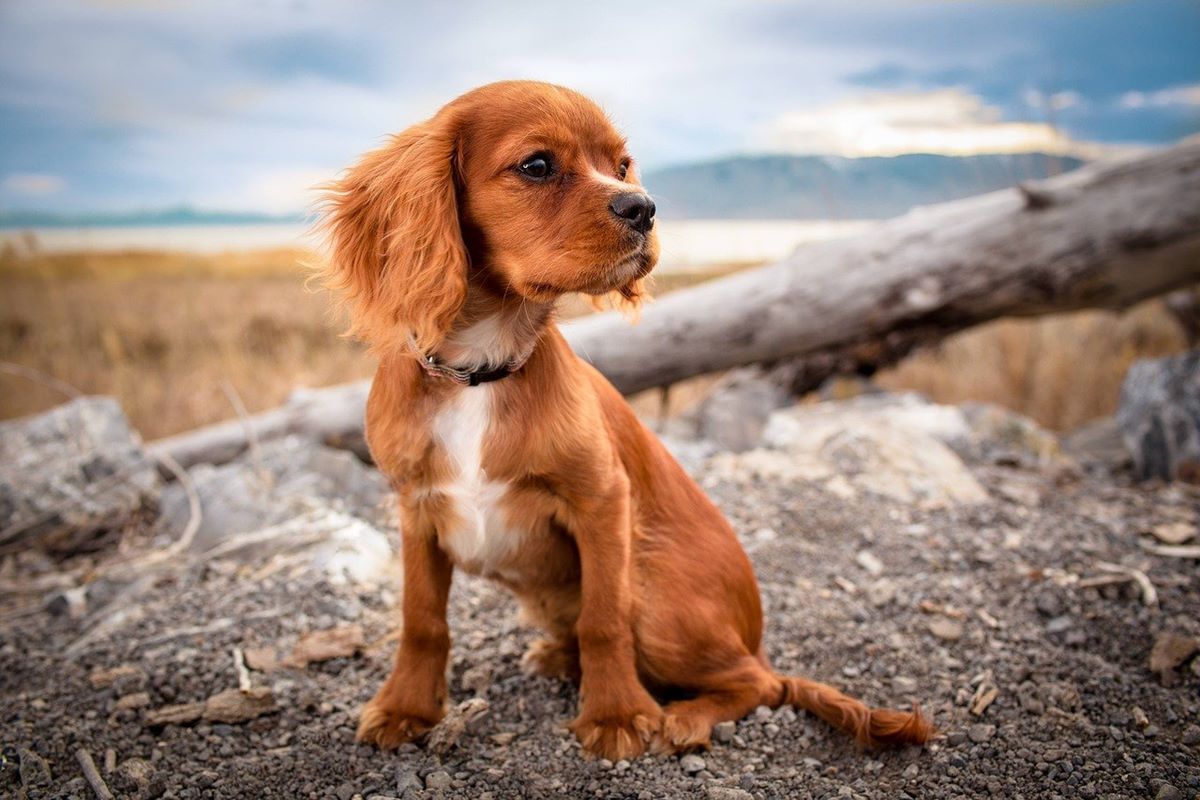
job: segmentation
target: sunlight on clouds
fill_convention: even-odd
[[[984,104],[979,97],[957,88],[930,91],[867,94],[805,111],[791,112],[781,116],[765,131],[764,148],[791,152],[852,156],[890,156],[908,153],[929,153],[951,155],[1036,152],[1064,153],[1077,151],[1080,145],[1048,124],[1002,121],[998,109]]]
[[[17,194],[32,196],[42,196],[57,193],[66,188],[66,181],[58,176],[45,174],[25,173],[9,174],[0,184],[0,189]]]
[[[1159,108],[1171,106],[1200,106],[1200,84],[1193,84],[1150,92],[1131,91],[1121,96],[1120,105],[1125,108],[1134,109],[1153,107]]]
[[[230,195],[212,199],[209,203],[215,207],[222,207],[261,211],[280,214],[293,213],[299,208],[304,209],[317,199],[318,187],[336,177],[335,171],[316,168],[299,168],[264,171],[253,176],[237,192]]]

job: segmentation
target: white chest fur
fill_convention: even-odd
[[[507,527],[500,503],[507,490],[507,483],[489,480],[483,468],[483,452],[492,418],[493,386],[483,385],[460,390],[454,400],[437,414],[433,423],[433,434],[438,444],[445,449],[451,468],[451,478],[436,489],[450,498],[456,512],[454,522],[441,532],[440,541],[457,565],[472,572],[504,576],[506,565],[519,542],[520,533]]]

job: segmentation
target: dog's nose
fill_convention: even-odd
[[[648,195],[638,192],[626,192],[617,195],[609,202],[609,209],[614,215],[639,232],[645,233],[652,227],[656,209],[653,201]]]

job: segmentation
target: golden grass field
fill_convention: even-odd
[[[232,384],[251,412],[279,405],[294,387],[324,385],[370,376],[373,366],[363,348],[338,336],[343,322],[333,314],[327,294],[305,287],[304,253],[290,249],[213,255],[180,253],[18,253],[10,249],[0,255],[0,361],[26,366],[60,379],[82,391],[116,395],[143,436],[151,439],[230,417],[235,414],[222,384]],[[983,400],[1006,405],[1056,429],[1067,430],[1114,411],[1121,379],[1132,360],[1182,351],[1187,345],[1182,329],[1156,300],[1121,314],[1088,311],[1033,320],[1002,320],[958,335],[878,376],[880,384],[893,389],[915,389],[941,401]],[[25,378],[0,372],[0,417],[8,418],[46,409],[63,400],[60,393]],[[658,277],[655,290],[659,294],[702,279],[699,275],[682,273]],[[575,301],[564,308],[564,316],[587,312],[587,304]],[[638,405],[653,408],[649,397]]]

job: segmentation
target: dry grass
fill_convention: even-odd
[[[968,400],[991,402],[1022,412],[1049,428],[1066,431],[1116,411],[1121,383],[1130,364],[1140,358],[1152,358],[1182,352],[1189,347],[1183,329],[1159,300],[1150,300],[1121,313],[1105,311],[1084,311],[1032,319],[1004,319],[957,334],[933,348],[914,354],[894,368],[878,375],[878,383],[889,389],[914,389],[940,402],[957,403]]]
[[[229,380],[252,412],[279,405],[296,386],[320,386],[370,376],[374,366],[361,347],[340,337],[341,321],[332,316],[327,295],[304,288],[306,252],[285,250],[214,255],[169,253],[0,254],[0,359],[39,369],[90,393],[118,396],[136,427],[149,439],[227,418],[234,414],[220,384]],[[887,387],[916,389],[942,401],[983,400],[1011,406],[1054,428],[1069,428],[1113,410],[1121,378],[1132,359],[1179,351],[1187,347],[1181,330],[1158,303],[1150,303],[1123,315],[1089,312],[1033,321],[1001,321],[954,337],[935,350],[919,354],[879,378]],[[44,410],[62,400],[54,391],[21,378],[0,374],[0,419]],[[733,264],[725,270],[658,276],[655,291],[660,294],[742,267]],[[671,393],[670,411],[707,390],[712,378],[701,378]],[[653,414],[660,402],[657,391],[637,398],[640,409]],[[574,300],[564,305],[564,317],[590,311],[586,301]]]

